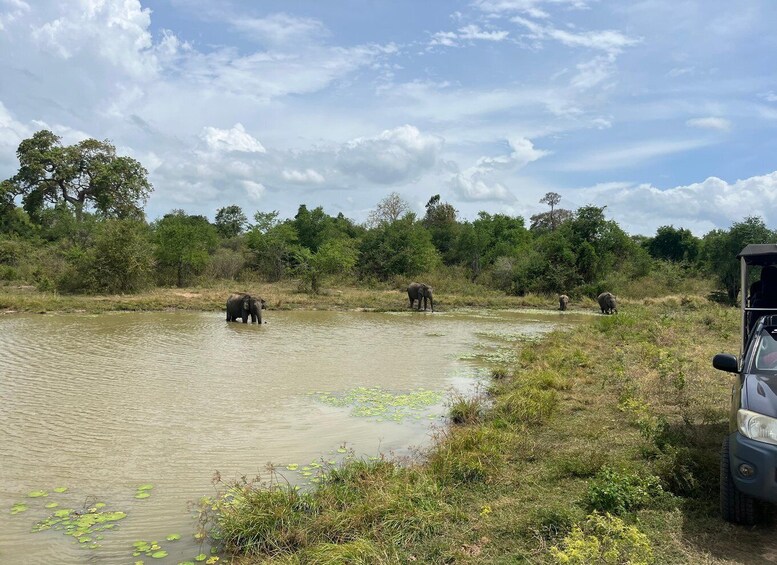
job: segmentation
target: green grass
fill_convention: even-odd
[[[482,405],[455,399],[450,407],[463,423],[440,430],[434,447],[424,458],[409,462],[353,462],[329,473],[326,480],[309,493],[297,493],[283,486],[246,486],[239,503],[222,508],[210,516],[209,527],[224,547],[252,563],[263,559],[279,563],[522,563],[591,562],[596,551],[608,548],[615,563],[762,563],[770,560],[774,546],[771,526],[746,529],[724,523],[718,515],[718,449],[726,430],[730,379],[710,367],[712,354],[737,350],[737,312],[698,300],[668,300],[629,305],[616,316],[597,316],[570,329],[553,332],[539,342],[523,344],[514,366],[496,371]]]

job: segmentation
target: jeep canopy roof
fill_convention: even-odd
[[[777,264],[777,244],[749,244],[738,254],[737,258],[741,258],[749,265],[762,265]]]

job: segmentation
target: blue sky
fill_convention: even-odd
[[[278,210],[283,218],[293,216],[301,202],[362,221],[389,192],[399,192],[420,215],[428,198],[438,193],[469,220],[482,210],[529,217],[548,208],[538,202],[547,191],[559,192],[565,209],[595,203],[630,233],[652,235],[661,224],[689,228],[699,235],[757,214],[775,229],[777,222],[777,1],[647,0],[629,2],[596,0],[353,1],[75,0],[0,0],[0,179],[15,174],[17,143],[41,128],[50,128],[69,144],[89,136],[108,140],[146,166],[155,190],[145,209],[151,220],[176,207],[213,217],[217,208],[236,203],[247,212]]]

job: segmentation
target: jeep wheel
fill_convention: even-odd
[[[733,481],[730,469],[729,440],[727,437],[723,443],[721,451],[720,474],[720,497],[722,518],[729,522],[746,525],[754,525],[757,521],[756,510],[756,500],[738,490]]]

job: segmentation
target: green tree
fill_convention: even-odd
[[[145,222],[132,219],[109,219],[100,223],[96,231],[93,252],[89,267],[92,286],[90,290],[107,293],[132,293],[146,288],[152,282],[154,262],[153,249],[150,239],[150,230]]]
[[[549,213],[549,226],[551,231],[554,231],[559,223],[554,213],[555,206],[559,204],[562,196],[555,192],[547,192],[542,199],[538,202],[548,204],[551,209]]]
[[[327,275],[347,275],[351,273],[357,261],[358,253],[355,240],[347,239],[336,239],[325,242],[315,253],[306,248],[301,248],[297,253],[298,266],[297,271],[303,281],[314,294],[319,292],[321,279]]]
[[[334,233],[336,231],[334,219],[327,215],[321,206],[309,211],[304,204],[299,207],[292,224],[298,235],[299,244],[315,253],[324,242],[325,240],[335,236]]]
[[[247,219],[240,206],[235,205],[231,205],[226,207],[218,209],[215,218],[214,225],[220,236],[228,239],[236,237],[243,233],[247,224]]]
[[[658,228],[655,236],[647,242],[647,249],[651,256],[655,258],[676,262],[685,261],[691,263],[695,262],[698,256],[701,243],[700,239],[696,237],[687,229],[682,228],[678,229],[673,226],[662,226]]]
[[[763,220],[759,217],[746,217],[743,221],[734,223],[728,231],[720,230],[714,230],[705,235],[702,240],[701,249],[702,261],[708,273],[715,277],[720,288],[725,291],[728,302],[735,305],[740,286],[740,277],[739,262],[736,258],[739,252],[748,244],[768,243],[775,241],[776,234],[767,228]]]
[[[208,262],[210,251],[214,249],[218,242],[218,236],[216,230],[205,217],[197,215],[187,215],[183,210],[175,210],[153,224],[156,246],[156,257],[160,267],[166,267],[174,271],[177,286],[182,287],[188,280],[190,276],[202,272]]]
[[[447,261],[451,261],[460,226],[457,220],[457,211],[452,205],[446,202],[441,202],[440,195],[438,194],[431,197],[426,206],[426,213],[422,223],[429,231],[431,235],[433,244],[441,254]]]
[[[413,276],[430,270],[439,264],[440,260],[429,233],[415,218],[413,214],[407,214],[403,217],[391,223],[386,223],[366,233],[360,245],[360,257],[358,267],[360,273],[363,277],[374,276],[385,281],[393,275]]]
[[[253,255],[253,266],[261,272],[269,281],[273,282],[281,280],[289,270],[293,270],[296,266],[297,261],[296,256],[300,248],[298,235],[292,223],[280,223],[278,219],[278,211],[271,212],[257,212],[254,217],[256,224],[245,234],[245,243]]]
[[[93,207],[102,217],[139,218],[143,217],[142,206],[152,190],[152,186],[147,179],[147,172],[139,162],[129,157],[117,156],[115,148],[109,141],[99,141],[91,138],[69,146],[62,146],[60,137],[47,130],[42,130],[20,143],[17,152],[20,167],[16,175],[8,179],[14,196],[22,196],[23,207],[33,219],[37,219],[41,210],[48,205],[64,203],[73,208],[77,219],[81,220],[83,212]]]

